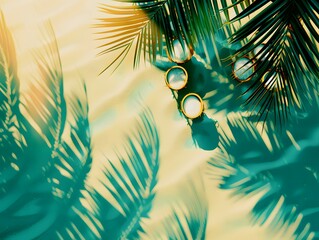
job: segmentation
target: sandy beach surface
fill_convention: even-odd
[[[215,174],[220,170],[208,166],[207,161],[214,156],[215,152],[203,150],[195,147],[191,138],[191,131],[185,120],[178,111],[170,90],[166,86],[164,80],[164,72],[152,66],[141,64],[139,68],[133,69],[132,53],[112,75],[108,74],[99,75],[105,64],[105,56],[97,56],[99,42],[95,40],[95,30],[92,26],[100,14],[98,7],[100,3],[105,3],[109,1],[71,0],[66,1],[58,0],[51,1],[35,0],[0,0],[0,8],[14,37],[18,56],[19,74],[22,78],[22,92],[29,93],[28,83],[34,80],[35,69],[32,52],[43,49],[43,32],[47,21],[51,22],[59,46],[64,76],[65,91],[67,96],[73,93],[81,93],[83,80],[87,87],[90,112],[90,118],[93,141],[93,157],[94,161],[90,175],[90,181],[96,181],[96,189],[100,187],[98,181],[100,168],[106,165],[106,161],[116,157],[115,150],[121,152],[128,135],[134,129],[139,113],[147,107],[153,115],[160,138],[160,166],[158,178],[157,193],[153,208],[149,219],[145,220],[145,232],[160,232],[160,221],[170,214],[172,201],[185,203],[194,197],[200,197],[202,204],[207,204],[208,214],[208,223],[206,233],[206,239],[217,240],[230,240],[234,239],[249,240],[279,240],[292,239],[293,224],[287,232],[280,231],[276,232],[267,228],[271,220],[262,226],[253,225],[250,213],[259,196],[252,197],[247,200],[232,196],[232,191],[218,189],[219,180]],[[197,193],[187,190],[190,184],[196,185]],[[152,235],[142,235],[141,239],[150,239]]]

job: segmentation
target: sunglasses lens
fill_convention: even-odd
[[[201,98],[197,94],[193,93],[187,95],[183,98],[181,107],[183,112],[185,116],[191,119],[194,119],[200,116],[201,116],[202,113],[204,109],[203,108],[203,103]]]
[[[188,47],[185,40],[179,41],[181,40],[175,39],[172,43],[173,47],[172,52],[169,52],[169,56],[172,61],[178,63],[183,63],[191,59],[193,53],[192,49]]]
[[[173,90],[179,90],[185,87],[187,83],[187,77],[188,79],[187,73],[185,69],[179,66],[177,66],[170,68],[166,73],[166,82],[167,86]]]

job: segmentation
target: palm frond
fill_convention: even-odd
[[[155,195],[154,189],[157,183],[157,175],[159,167],[159,139],[152,115],[147,111],[141,115],[136,130],[128,140],[126,147],[125,145],[126,156],[118,155],[118,162],[109,160],[109,167],[104,170],[104,177],[100,180],[104,187],[109,193],[109,198],[93,189],[93,198],[99,207],[97,219],[100,219],[102,228],[100,232],[102,239],[135,239],[139,237],[139,232],[143,231],[142,227],[143,219],[147,218],[151,208]]]
[[[235,27],[230,38],[231,43],[241,43],[242,45],[231,58],[236,59],[245,56],[250,56],[254,71],[251,77],[253,82],[246,93],[249,97],[247,99],[246,104],[252,106],[259,114],[261,118],[266,118],[269,112],[273,112],[272,117],[282,124],[296,108],[301,108],[306,102],[314,100],[307,96],[304,87],[309,85],[318,90],[319,58],[319,49],[318,51],[319,37],[318,31],[319,25],[318,17],[319,11],[317,1],[297,1],[293,0],[275,1],[266,0],[254,1],[246,1],[239,0],[226,3],[226,6],[222,12],[236,11],[237,15],[228,21],[230,25],[238,25],[238,21],[246,22],[236,29]],[[253,53],[256,48],[260,48],[257,52]]]
[[[125,57],[133,46],[135,46],[134,62],[134,66],[138,65],[139,61],[143,58],[153,63],[157,60],[157,55],[164,56],[166,50],[170,56],[174,55],[174,43],[179,42],[183,49],[187,48],[196,50],[198,48],[202,49],[208,38],[212,41],[212,37],[214,33],[219,27],[214,20],[216,10],[210,0],[197,1],[191,0],[154,0],[150,1],[120,0],[115,0],[113,4],[105,5],[101,6],[101,11],[109,16],[100,19],[101,23],[95,25],[103,31],[98,33],[103,35],[100,39],[105,42],[100,46],[102,49],[101,54],[117,51],[120,52],[116,56],[102,72],[110,68],[114,63],[116,68]],[[209,59],[208,52],[205,57]]]
[[[274,216],[270,225],[272,229],[284,228],[288,226],[284,223],[292,224],[299,223],[295,230],[295,236],[299,239],[317,238],[319,226],[318,215],[319,182],[317,176],[319,169],[319,164],[315,157],[319,152],[319,144],[317,136],[319,129],[318,123],[312,120],[318,117],[318,110],[312,115],[303,119],[298,123],[299,129],[291,127],[287,129],[286,133],[279,134],[276,130],[273,121],[268,121],[263,129],[248,119],[237,114],[229,117],[226,125],[220,127],[220,154],[211,160],[210,164],[215,167],[222,168],[221,183],[220,187],[224,189],[233,189],[235,194],[240,196],[247,197],[261,193],[261,197],[252,210],[256,222],[263,224],[272,216]]]

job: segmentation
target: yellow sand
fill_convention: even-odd
[[[212,174],[215,170],[211,170],[209,176],[206,162],[213,153],[191,147],[190,131],[184,119],[180,117],[170,92],[165,85],[163,72],[153,67],[145,67],[141,65],[140,69],[132,70],[132,56],[129,56],[119,69],[110,77],[106,74],[98,76],[105,63],[105,56],[96,57],[98,44],[94,39],[94,30],[91,26],[100,14],[97,8],[98,4],[107,0],[94,1],[90,0],[56,0],[52,1],[36,0],[0,0],[0,6],[5,16],[8,26],[12,30],[16,44],[19,61],[20,76],[23,76],[22,82],[23,91],[28,92],[27,82],[32,80],[34,76],[34,66],[30,50],[42,49],[43,45],[43,36],[40,31],[44,29],[44,22],[50,20],[56,34],[60,51],[65,78],[66,93],[81,92],[80,76],[84,79],[87,85],[93,136],[94,156],[94,162],[90,180],[94,182],[99,175],[99,169],[105,161],[105,155],[112,160],[114,156],[114,148],[120,150],[126,136],[134,127],[134,121],[142,105],[149,107],[155,119],[159,132],[161,143],[159,181],[157,188],[158,193],[150,220],[146,221],[145,227],[146,231],[156,231],[159,221],[169,213],[171,202],[176,200],[185,201],[192,197],[192,193],[182,191],[190,178],[197,185],[204,181],[204,188],[199,188],[200,194],[209,203],[209,216],[207,230],[207,239],[222,240],[242,239],[247,240],[292,239],[291,232],[285,233],[272,233],[265,227],[251,226],[251,217],[249,213],[257,198],[241,199],[231,197],[230,192],[218,188],[218,180],[214,180]]]

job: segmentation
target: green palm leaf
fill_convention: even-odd
[[[319,26],[318,16],[319,10],[317,1],[310,0],[304,1],[291,0],[277,1],[264,0],[256,1],[232,1],[222,12],[227,12],[228,16],[230,11],[234,11],[238,14],[231,19],[228,19],[231,25],[238,25],[238,21],[246,22],[241,26],[234,29],[230,38],[231,43],[243,43],[231,58],[239,58],[245,56],[250,56],[254,66],[253,81],[246,93],[248,96],[246,103],[256,108],[261,117],[266,118],[269,112],[274,111],[273,118],[282,122],[288,118],[291,112],[297,108],[301,108],[306,102],[314,100],[307,96],[304,87],[309,85],[313,86],[317,89],[319,69],[319,52],[318,47],[319,39],[319,35],[317,30]],[[258,52],[253,54],[255,47],[262,46]],[[272,81],[271,76],[276,76],[276,80]],[[266,77],[260,82],[264,75]]]
[[[110,16],[100,19],[101,23],[95,26],[103,30],[98,33],[103,35],[100,39],[104,41],[100,47],[105,49],[100,52],[103,54],[117,51],[119,52],[102,72],[110,68],[114,63],[116,68],[123,60],[133,46],[135,46],[134,63],[136,67],[142,57],[153,63],[157,60],[157,55],[161,56],[166,55],[165,50],[171,56],[174,52],[174,40],[178,40],[181,44],[193,49],[199,48],[202,50],[208,38],[212,41],[212,37],[218,26],[215,22],[215,9],[210,0],[197,1],[191,0],[154,0],[150,1],[120,0],[115,0],[114,4],[101,6],[101,11]],[[209,59],[208,52],[205,57]],[[122,4],[115,4],[119,2]]]

